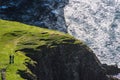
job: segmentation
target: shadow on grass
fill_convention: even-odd
[[[37,78],[34,71],[35,69],[35,67],[29,62],[32,60],[26,59],[25,63],[24,64],[27,68],[24,70],[17,69],[19,70],[17,70],[17,74],[18,74],[22,77],[20,78],[24,78],[26,80],[37,80]],[[28,61],[28,62],[27,63],[27,61]]]
[[[37,80],[35,76],[29,73],[25,70],[18,70],[17,73],[18,74],[23,78],[26,80]]]

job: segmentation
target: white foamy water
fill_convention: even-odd
[[[120,79],[120,73],[116,75],[113,75],[113,77],[115,77],[119,79]]]
[[[66,6],[64,10],[66,22],[68,26],[68,32],[72,35],[79,39],[84,41],[89,47],[93,49],[94,53],[95,52],[99,59],[102,63],[113,64],[118,64],[119,68],[120,66],[120,0],[70,0],[68,5]]]

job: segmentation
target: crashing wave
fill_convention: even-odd
[[[72,35],[79,39],[81,39],[91,47],[98,57],[102,63],[113,64],[118,64],[120,68],[120,0],[70,0],[68,5],[64,8],[66,22],[68,26],[68,32]]]

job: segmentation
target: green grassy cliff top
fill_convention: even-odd
[[[61,44],[75,44],[82,43],[79,41],[74,39],[74,38],[67,34],[62,33],[57,31],[51,30],[46,29],[33,26],[27,25],[17,22],[10,21],[0,20],[0,69],[1,71],[4,67],[6,70],[6,79],[9,80],[25,80],[16,72],[19,70],[26,70],[27,68],[24,64],[24,63],[26,59],[30,60],[31,59],[23,54],[24,53],[16,50],[18,50],[26,48],[30,48],[36,50],[40,50],[40,48],[38,47],[47,46],[51,48],[56,47],[56,45]],[[14,62],[15,60],[14,64],[9,64],[9,57],[10,55],[14,55],[15,57]],[[1,77],[1,74],[0,76]],[[1,78],[0,79],[1,80]]]

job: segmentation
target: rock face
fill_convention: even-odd
[[[34,25],[45,27],[51,29],[56,29],[60,31],[67,32],[67,29],[64,18],[64,9],[63,11],[64,6],[68,3],[68,0],[8,0],[4,1],[2,0],[0,6],[0,18],[2,19],[13,20],[18,21],[29,24]]]
[[[70,0],[68,5],[64,8],[66,22],[68,26],[68,32],[72,35],[79,39],[81,39],[87,43],[89,47],[91,47],[98,57],[102,63],[113,64],[118,64],[120,68],[120,33],[120,0],[94,0],[96,1],[90,0]]]
[[[103,67],[102,69],[101,64],[95,55],[87,46],[78,44],[59,44],[52,48],[46,46],[37,48],[37,49],[41,49],[37,51],[36,50],[27,48],[25,49],[21,49],[20,51],[27,53],[26,55],[38,63],[35,64],[35,66],[31,66],[28,62],[28,64],[26,64],[29,68],[36,76],[36,80],[108,80],[108,78],[105,73]],[[51,46],[55,46],[54,44]],[[28,78],[30,78],[29,75]],[[35,80],[35,78],[33,79]],[[31,78],[30,80],[32,80]]]
[[[120,73],[120,70],[117,65],[109,65],[109,66],[105,64],[102,65],[104,69],[105,69],[107,74],[112,75],[118,75],[116,74]]]

